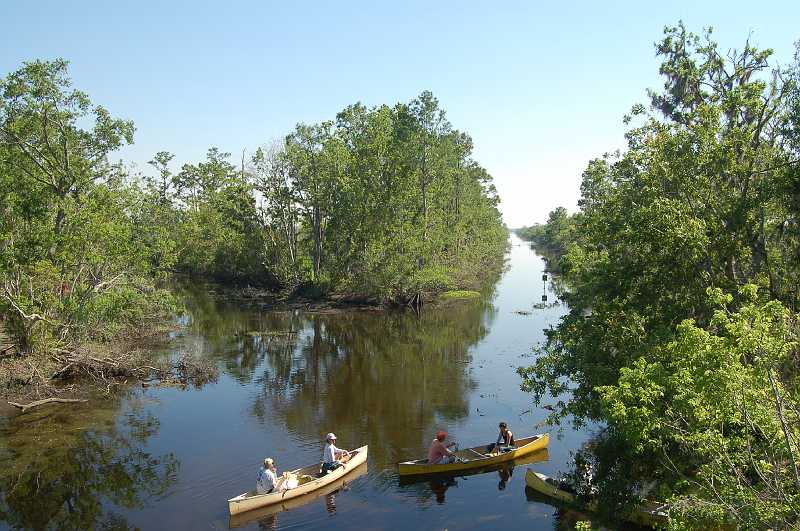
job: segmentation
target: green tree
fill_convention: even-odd
[[[629,119],[640,122],[628,132],[628,151],[590,162],[583,176],[579,216],[561,261],[571,312],[548,334],[547,344],[533,366],[521,370],[525,387],[537,397],[556,396],[560,407],[552,420],[570,414],[608,424],[604,445],[614,452],[599,452],[598,484],[611,509],[640,494],[645,480],[656,479],[663,485],[660,494],[674,501],[674,525],[697,526],[708,520],[735,519],[741,526],[761,528],[796,519],[793,441],[796,373],[790,364],[797,327],[795,317],[785,317],[786,324],[761,329],[763,348],[771,351],[769,365],[760,364],[750,333],[720,325],[719,296],[708,298],[708,289],[730,294],[723,302],[730,322],[777,322],[777,308],[798,308],[797,211],[791,191],[796,184],[798,166],[792,105],[797,91],[796,67],[786,72],[769,66],[770,50],[760,51],[748,44],[724,58],[709,34],[698,37],[681,26],[669,28],[655,50],[663,60],[664,91],[651,93],[651,110],[635,105]],[[786,418],[789,436],[781,436],[780,415]],[[775,409],[775,389],[785,410]],[[733,453],[747,448],[748,452],[734,458]]]
[[[136,207],[136,197],[125,184],[123,167],[111,163],[108,156],[119,147],[132,141],[133,122],[113,118],[103,106],[93,106],[87,95],[71,87],[65,60],[30,62],[0,81],[0,199],[0,228],[0,310],[6,318],[6,326],[21,354],[56,345],[63,346],[92,337],[109,337],[128,326],[137,325],[160,314],[165,294],[153,289],[153,261],[146,246],[137,236],[130,214]]]

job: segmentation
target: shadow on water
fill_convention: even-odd
[[[10,527],[24,529],[77,529],[102,528],[125,529],[129,527],[125,517],[110,507],[126,510],[139,508],[168,492],[178,473],[180,463],[173,454],[155,456],[146,451],[147,440],[159,430],[159,421],[143,409],[132,408],[122,419],[118,419],[120,401],[114,400],[101,407],[77,406],[71,409],[42,409],[11,419],[0,426],[0,520]]]
[[[429,504],[431,497],[435,498],[436,504],[445,504],[447,490],[452,487],[458,487],[459,481],[463,481],[472,476],[495,473],[498,479],[497,490],[504,491],[517,468],[530,464],[546,462],[549,456],[547,448],[509,462],[496,464],[491,466],[451,473],[445,473],[405,476],[399,476],[398,481],[400,488],[413,492],[418,504],[425,505]]]

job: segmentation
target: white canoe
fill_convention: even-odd
[[[286,490],[265,494],[257,494],[255,490],[249,491],[228,500],[230,516],[262,507],[280,503],[309,493],[335,482],[356,468],[367,460],[368,446],[365,445],[350,452],[351,457],[347,464],[319,478],[320,463],[290,471],[287,475],[279,476],[278,489],[287,481],[291,479],[298,482],[296,487]]]
[[[368,468],[367,463],[363,463],[349,471],[346,475],[335,481],[308,494],[242,513],[230,516],[229,521],[229,529],[237,528],[245,526],[282,512],[298,508],[345,488],[360,477],[367,474]]]

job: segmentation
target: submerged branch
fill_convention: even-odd
[[[51,398],[39,400],[25,404],[9,401],[8,402],[9,405],[16,407],[22,410],[22,413],[24,413],[28,410],[33,408],[51,403],[84,403],[89,400],[83,399],[75,399],[55,398]]]

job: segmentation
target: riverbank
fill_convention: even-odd
[[[213,365],[189,356],[165,357],[154,356],[154,352],[168,350],[172,337],[183,328],[174,317],[165,316],[160,324],[128,331],[109,342],[94,342],[78,345],[68,345],[20,355],[0,328],[0,399],[23,406],[46,400],[76,401],[89,399],[96,394],[110,395],[123,387],[138,384],[150,386],[200,386],[217,378],[217,370]],[[178,294],[183,290],[202,290],[218,302],[252,308],[267,312],[301,311],[312,314],[333,314],[355,312],[419,311],[423,306],[432,311],[480,298],[481,292],[472,290],[457,290],[420,294],[406,304],[349,294],[331,294],[319,297],[308,297],[292,292],[277,292],[250,286],[241,287],[206,281],[196,281],[184,279],[172,288]],[[493,277],[484,281],[486,285],[497,280]]]
[[[167,346],[176,327],[173,323],[165,323],[157,327],[141,329],[107,343],[92,342],[81,345],[59,347],[22,354],[15,351],[13,345],[5,345],[5,353],[0,359],[0,397],[24,412],[44,401],[78,402],[97,394],[110,395],[122,387],[135,384],[150,385],[202,385],[207,382],[216,380],[218,372],[214,366],[190,356],[160,357],[152,355]]]
[[[479,297],[486,288],[495,284],[508,266],[504,257],[487,269],[481,275],[452,289],[426,290],[417,292],[409,296],[391,299],[349,292],[317,292],[313,289],[274,290],[258,286],[233,284],[206,278],[178,277],[176,285],[179,290],[184,288],[195,289],[199,287],[218,300],[242,303],[266,311],[283,311],[300,310],[313,312],[371,311],[393,310],[426,306],[439,307]]]
[[[88,403],[45,406],[0,422],[0,491],[15,494],[0,500],[0,527],[39,528],[97,528],[111,521],[137,528],[229,528],[226,499],[251,488],[253,472],[265,456],[273,457],[281,470],[315,461],[321,453],[320,430],[336,432],[342,447],[370,445],[369,471],[341,492],[250,524],[248,528],[290,529],[323,527],[333,530],[358,528],[555,528],[561,516],[552,506],[529,501],[524,494],[524,466],[476,475],[402,484],[396,473],[396,462],[424,455],[433,433],[442,428],[467,447],[495,440],[498,420],[506,420],[518,437],[534,434],[547,411],[531,407],[529,395],[520,390],[514,368],[530,357],[530,346],[545,339],[542,330],[554,324],[566,309],[562,306],[536,310],[525,317],[514,312],[540,300],[542,261],[528,247],[512,237],[509,268],[498,284],[484,287],[480,296],[445,306],[424,305],[422,311],[265,311],[257,306],[212,295],[194,284],[179,294],[185,310],[166,354],[184,353],[212,362],[220,369],[218,382],[198,388],[128,386],[109,396],[90,397]],[[566,427],[564,437],[550,448],[549,461],[533,465],[539,471],[555,477],[587,436]],[[41,507],[42,492],[58,494],[58,501],[79,495],[82,504]],[[164,356],[161,346],[151,356]]]

